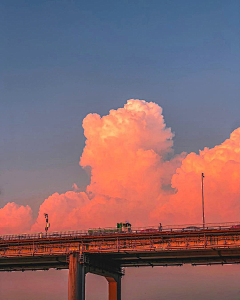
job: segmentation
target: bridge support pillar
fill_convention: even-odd
[[[121,278],[124,274],[120,266],[115,264],[113,261],[104,259],[102,256],[95,256],[85,255],[81,256],[81,263],[80,260],[79,253],[71,253],[69,256],[69,272],[68,295],[68,300],[85,300],[85,278],[87,273],[91,273],[105,277],[108,282],[108,300],[121,300]]]
[[[68,294],[68,300],[85,300],[85,278],[86,272],[84,264],[80,264],[79,261],[79,255],[76,253],[72,253],[69,257],[69,273]]]
[[[104,277],[107,279],[108,283],[109,295],[108,300],[121,300],[121,276],[114,276],[114,278],[112,277]]]

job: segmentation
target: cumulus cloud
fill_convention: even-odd
[[[50,229],[74,229],[103,226],[113,226],[120,221],[131,220],[135,226],[149,223],[149,214],[160,200],[164,202],[167,194],[163,187],[169,184],[173,174],[181,162],[181,155],[170,160],[166,160],[167,155],[173,154],[173,134],[170,128],[166,127],[162,113],[162,109],[155,103],[148,103],[142,100],[129,100],[125,106],[116,110],[111,110],[108,115],[101,117],[96,114],[89,114],[83,121],[84,133],[86,137],[86,144],[80,162],[81,167],[91,169],[91,182],[85,192],[79,192],[74,184],[74,192],[70,192],[60,195],[56,193],[44,201],[40,208],[39,216],[33,230],[44,228],[44,212],[48,212],[54,226]]]
[[[30,230],[32,222],[33,222],[32,216],[32,212],[31,208],[27,205],[28,206],[17,205],[16,203],[12,202],[11,203],[7,203],[4,207],[0,209],[0,233],[3,234],[11,234],[23,232],[26,232]]]
[[[84,119],[83,123],[84,133],[86,137],[86,144],[80,162],[81,167],[91,166],[91,183],[86,190],[93,195],[101,194],[110,197],[127,199],[129,201],[139,200],[149,202],[155,201],[152,196],[161,193],[161,189],[163,182],[167,184],[164,169],[164,164],[166,155],[173,152],[172,148],[173,144],[172,140],[173,136],[171,129],[166,127],[162,113],[162,109],[156,104],[152,102],[148,103],[142,100],[128,100],[127,104],[122,108],[110,111],[109,115],[101,117],[96,114],[90,114]],[[173,160],[171,165],[177,164],[177,160]],[[168,170],[172,170],[172,166]]]
[[[32,231],[43,231],[45,227],[45,219],[44,214],[48,213],[51,226],[50,229],[52,231],[69,229],[70,230],[77,229],[81,229],[84,224],[84,219],[81,215],[81,208],[85,206],[89,201],[87,194],[82,192],[78,193],[73,191],[69,191],[63,194],[55,193],[46,199],[39,208],[39,212],[38,217],[35,223],[32,227]]]
[[[205,205],[206,222],[220,222],[235,221],[239,220],[240,206],[240,127],[231,133],[230,139],[225,140],[221,145],[216,146],[212,149],[206,148],[198,154],[190,153],[182,162],[181,166],[172,177],[172,187],[176,189],[176,193],[170,196],[168,203],[159,206],[151,215],[157,220],[160,216],[165,222],[178,223],[194,223],[202,221],[201,190],[201,173],[205,173],[204,183]]]
[[[166,127],[162,113],[162,108],[155,103],[130,99],[124,107],[116,110],[111,110],[108,115],[102,117],[97,114],[88,114],[83,121],[83,125],[86,142],[80,161],[81,167],[91,171],[91,181],[84,192],[80,192],[76,184],[72,185],[73,190],[62,194],[55,193],[46,199],[40,207],[38,217],[30,230],[35,231],[43,231],[45,226],[44,213],[48,213],[52,231],[59,230],[76,230],[94,227],[115,226],[116,223],[128,220],[135,226],[174,223],[192,223],[201,222],[201,173],[204,172],[205,178],[206,219],[208,222],[231,221],[238,218],[240,207],[240,128],[234,131],[229,139],[212,149],[206,148],[198,154],[192,153],[188,154],[174,155],[173,150],[173,134],[170,128]],[[30,207],[19,207],[12,203],[5,206],[2,210],[9,212],[4,219],[5,224],[10,224],[16,215],[15,225],[1,226],[2,232],[27,231],[32,223]],[[23,226],[22,218],[18,215],[24,215],[26,221]]]

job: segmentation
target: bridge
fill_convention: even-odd
[[[103,229],[83,231],[76,231],[29,234],[11,235],[0,235],[0,271],[47,270],[51,268],[60,269],[69,269],[68,300],[85,300],[85,276],[88,272],[106,277],[108,284],[108,300],[121,300],[121,278],[124,274],[124,267],[163,266],[180,266],[184,264],[201,265],[228,264],[240,263],[240,226],[235,223],[208,224],[203,228],[198,225],[154,227],[142,228],[131,228],[126,231],[121,231],[114,229]]]

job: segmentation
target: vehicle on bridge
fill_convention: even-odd
[[[131,232],[131,224],[128,222],[124,223],[117,223],[117,227],[118,231],[123,232]]]
[[[131,224],[128,222],[123,223],[123,222],[121,223],[117,223],[117,227],[113,228],[92,228],[88,230],[88,234],[91,235],[95,235],[112,234],[123,233],[127,233],[131,232]]]
[[[203,230],[203,228],[195,226],[188,226],[190,227],[186,227],[181,230],[183,231],[198,231]]]

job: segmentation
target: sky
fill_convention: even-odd
[[[0,4],[1,65],[0,80],[0,220],[0,233],[12,233],[42,230],[44,222],[43,213],[48,209],[52,230],[79,229],[97,226],[113,226],[117,222],[128,218],[134,226],[158,225],[159,219],[165,224],[201,223],[200,207],[198,201],[199,175],[204,170],[206,177],[206,220],[210,222],[238,221],[240,210],[240,120],[239,116],[240,106],[239,72],[240,60],[240,6],[238,1],[154,1],[25,1],[3,0]],[[169,276],[176,287],[176,291],[165,295],[169,299],[186,299],[187,295],[194,294],[196,299],[202,299],[202,288],[207,285],[202,278],[203,271],[213,282],[204,296],[208,300],[229,294],[228,300],[237,299],[239,290],[234,280],[224,279],[218,268],[195,268],[183,267],[179,269],[129,270],[124,280],[123,291],[133,300],[150,298],[159,299],[160,294],[156,277]],[[0,274],[0,289],[6,299],[15,299],[14,293],[20,292],[20,299],[32,299],[31,293],[19,287],[24,274]],[[52,272],[34,272],[32,279],[33,294],[37,290],[41,300],[45,297],[38,289],[38,279],[47,287],[49,282],[67,282],[66,271]],[[190,281],[193,287],[190,293],[177,284],[180,277]],[[66,299],[67,285],[59,294],[51,293],[51,299]],[[146,283],[146,290],[137,292],[135,287],[139,278]],[[238,266],[228,266],[221,269],[237,275]],[[101,295],[97,295],[89,288],[89,299],[100,299]],[[91,285],[100,285],[102,279],[93,277]],[[12,289],[1,288],[10,286],[10,280],[16,288]],[[216,294],[220,286],[223,291],[221,295]],[[222,280],[228,281],[226,286],[222,287]]]

